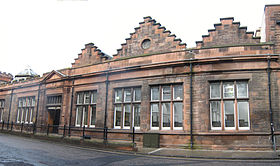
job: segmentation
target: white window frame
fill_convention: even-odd
[[[222,94],[223,96],[221,89],[221,82],[218,82],[219,86],[220,96],[215,98],[212,98],[211,96],[212,92],[211,83],[210,86],[210,99],[221,99]]]
[[[170,130],[171,128],[171,124],[172,126],[171,121],[171,102],[163,102],[161,105],[161,122],[160,126],[161,124],[161,129],[164,130]],[[170,119],[170,127],[163,127],[163,107],[165,103],[168,103],[170,108],[169,109],[170,118],[169,116]],[[174,121],[173,122],[174,124]]]
[[[158,124],[159,122],[159,126],[157,127],[153,127],[152,124],[152,115],[153,111],[152,113],[153,108],[152,110],[152,104],[158,104],[158,109],[160,109],[160,107],[159,103],[152,103],[150,107],[150,111],[151,109],[150,114],[150,118],[151,116],[150,121],[150,126],[151,130],[159,130],[160,122],[160,118],[159,120]],[[158,113],[160,114],[160,110],[158,110]],[[159,115],[159,116],[160,116],[160,115]]]
[[[209,102],[210,106],[210,118],[211,130],[222,130],[222,122],[223,124],[222,119],[222,102],[220,101],[219,100],[220,104],[220,117],[221,115],[220,119],[221,123],[221,127],[213,127],[212,124],[212,107],[211,102]]]
[[[237,114],[238,126],[239,130],[250,130],[250,114],[249,101],[245,101],[248,103],[248,108],[247,112],[248,116],[248,127],[240,127],[239,124],[239,114],[238,103],[240,102],[237,102]]]
[[[235,99],[235,86],[234,81],[227,81],[223,82],[223,94],[222,94],[224,99]],[[225,97],[225,96],[224,93],[225,95],[224,91],[225,93],[225,88],[224,83],[233,83],[233,97]]]
[[[116,113],[117,113],[117,109],[116,108],[117,108],[117,106],[120,106],[120,108],[122,108],[121,105],[116,105],[114,106],[114,129],[121,129],[121,125],[120,126],[116,126]],[[122,116],[122,113],[121,113],[121,116]],[[119,111],[122,112],[122,111]],[[121,118],[122,119],[122,118]],[[121,124],[121,123],[120,124]]]
[[[124,106],[129,105],[130,107],[130,118],[129,116],[130,120],[130,124],[132,124],[131,115],[132,117],[131,113],[132,115],[131,108],[131,104],[124,104],[123,109],[123,121],[122,126],[123,124],[123,129],[130,129],[130,126],[125,126],[125,120],[126,108],[125,110],[126,107]]]
[[[234,127],[226,127],[226,123],[225,125],[226,121],[225,119],[226,117],[225,105],[225,101],[223,102],[224,114],[224,129],[227,130],[236,130],[236,112],[235,101],[234,100],[230,100],[228,101],[233,101],[234,111],[233,109],[234,113]]]
[[[179,101],[181,102],[173,102],[173,106],[172,104],[173,108],[172,112],[173,118],[173,130],[183,130],[183,110],[184,108],[183,101]],[[175,103],[182,103],[182,127],[175,127],[175,119],[174,121],[175,113],[174,115],[175,109]]]
[[[79,125],[77,121],[78,121],[78,115],[79,109],[78,111],[79,106],[77,106],[76,109],[76,117],[75,126],[77,127],[81,127],[81,126],[80,122]],[[83,113],[83,110],[80,112]],[[83,118],[82,116],[81,118]],[[82,119],[81,120],[82,122]]]
[[[133,104],[132,107],[132,115],[133,113],[132,118],[132,126],[133,126],[135,130],[140,130],[140,126],[135,126],[134,120],[135,116],[135,107],[133,106],[138,105],[140,105],[140,116],[141,114],[141,104]],[[141,120],[141,115],[140,117],[140,122]]]
[[[238,87],[237,83],[247,83],[243,81],[236,81],[237,97],[238,98],[248,98],[249,96],[248,83],[246,84],[247,88],[247,96],[245,97],[239,97],[238,88]]]
[[[149,100],[154,101],[160,101],[160,98],[161,98],[160,95],[160,87],[158,86],[151,86],[151,90],[150,88],[151,94],[151,99]],[[157,100],[153,100],[153,95],[152,91],[153,93],[152,88],[154,87],[158,87],[159,89],[159,93],[158,91],[159,97],[158,96],[159,99]]]
[[[95,128],[94,127],[96,126],[91,124],[92,120],[92,111],[95,106],[95,125],[96,123],[96,111],[97,113],[96,109],[96,105],[92,105],[91,107],[90,105],[90,120],[89,127]]]

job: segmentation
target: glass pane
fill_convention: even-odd
[[[248,102],[238,102],[237,107],[238,105],[238,113],[239,127],[249,127],[249,106]]]
[[[85,106],[83,110],[84,110],[83,113],[83,125],[86,126],[88,125],[88,106]]]
[[[35,106],[35,97],[33,97],[31,98],[32,106]]]
[[[134,126],[136,127],[140,127],[140,110],[141,112],[140,104],[135,104],[134,106],[133,104],[134,116]]]
[[[120,89],[116,89],[115,92],[115,102],[122,102],[122,90]]]
[[[97,92],[95,91],[94,90],[91,94],[91,103],[93,104],[97,102]]]
[[[163,86],[162,89],[162,100],[170,100],[171,98],[171,90],[170,86]]]
[[[159,127],[159,105],[157,104],[151,104],[151,109],[152,115],[151,120],[152,118],[151,122],[152,120],[152,127]]]
[[[85,92],[84,95],[84,104],[89,104],[90,102],[90,93],[89,92]]]
[[[221,106],[220,101],[212,101],[210,102],[211,118],[212,122],[210,123],[212,123],[212,127],[221,127]]]
[[[115,106],[115,126],[121,126],[121,112],[122,114],[121,106]]]
[[[96,117],[96,106],[92,106],[91,109],[91,124],[89,125],[95,125]]]
[[[131,105],[125,105],[124,108],[125,109],[124,112],[124,126],[129,127],[130,127],[131,117]]]
[[[173,99],[176,100],[182,100],[183,98],[183,89],[182,85],[174,85],[174,94]]]
[[[159,100],[159,87],[151,87],[151,99],[152,101]]]
[[[247,98],[248,96],[248,83],[246,82],[237,82],[237,97],[240,98]]]
[[[27,110],[27,115],[26,122],[28,122],[29,124],[30,120],[30,111],[32,110],[28,109]]]
[[[77,104],[83,104],[83,93],[78,93],[77,96]]]
[[[27,106],[26,105],[26,98],[25,98],[21,101],[23,101],[23,107]]]
[[[25,122],[26,122],[26,116],[27,112],[26,111],[28,110],[24,109],[23,109],[22,113],[23,111],[22,116],[22,121]]]
[[[163,116],[162,123],[162,127],[170,127],[170,103],[163,103],[162,106],[162,118]]]
[[[234,83],[232,82],[226,82],[223,84],[223,88],[224,92],[223,91],[224,95],[224,98],[234,98]]]
[[[221,91],[220,84],[221,83],[211,83],[210,86],[210,97],[211,99],[216,98],[221,98],[220,94],[221,95],[220,89]]]
[[[30,106],[31,103],[30,98],[27,98],[27,106]]]
[[[76,117],[76,125],[79,126],[81,125],[82,117],[82,111],[83,107],[82,106],[78,106],[77,108]]]
[[[135,88],[134,91],[134,101],[141,101],[141,88]]]
[[[19,105],[17,106],[22,107],[22,99],[19,99]]]
[[[182,102],[177,102],[175,103],[174,104],[174,127],[182,127],[183,125],[183,106]]]
[[[33,110],[35,109],[31,108],[30,111],[30,123],[33,123]]]
[[[234,101],[226,101],[224,102],[225,118],[225,127],[235,127],[234,112]]]
[[[131,93],[131,89],[125,89],[124,92],[124,101],[126,102],[130,102],[131,100],[132,94]]]
[[[18,121],[20,124],[21,120],[21,109],[18,109],[17,119],[17,123]]]

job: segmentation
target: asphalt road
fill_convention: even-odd
[[[82,148],[74,146],[70,146],[63,144],[44,141],[22,137],[15,136],[4,134],[0,134],[0,166],[4,165],[7,166],[30,166],[34,165],[39,166],[60,166],[64,165],[71,166],[88,166],[117,165],[115,166],[122,165],[120,166],[129,165],[141,165],[162,166],[166,165],[169,166],[178,165],[213,166],[228,165],[241,166],[248,165],[253,166],[257,165],[258,166],[263,165],[270,166],[279,166],[280,162],[275,160],[267,161],[261,161],[247,160],[245,161],[229,160],[189,159],[181,158],[174,158],[151,156],[133,154],[117,152],[113,152],[93,149],[87,148]]]

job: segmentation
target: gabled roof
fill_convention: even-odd
[[[115,56],[114,54],[114,59],[117,58],[127,56],[134,56],[138,55],[156,53],[167,52],[171,51],[182,50],[186,48],[186,44],[182,43],[181,39],[176,38],[176,35],[173,34],[168,30],[149,16],[148,17],[144,17],[144,21],[139,23],[140,26],[135,28],[135,32],[131,33],[129,38],[127,38],[125,43],[121,44],[121,48],[117,50],[117,54]],[[143,42],[147,42],[145,47],[143,48]]]
[[[44,77],[42,81],[51,80],[60,79],[66,77],[66,75],[56,70],[54,70],[52,71],[45,76],[45,79]]]

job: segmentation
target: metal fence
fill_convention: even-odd
[[[64,126],[54,125],[40,125],[36,126],[35,124],[17,123],[12,122],[10,123],[5,123],[5,121],[0,122],[1,130],[2,131],[12,131],[16,132],[33,134],[33,135],[37,133],[46,134],[47,136],[52,133],[60,136],[64,138],[65,137],[77,136],[82,138],[83,139],[92,139],[90,138],[102,139],[106,142],[108,140],[117,140],[130,141],[134,144],[136,140],[135,138],[136,132],[135,134],[135,129],[133,126],[132,130],[122,131],[115,131],[106,127],[107,128],[89,128],[85,126],[81,127],[71,126],[62,125]],[[120,135],[120,137],[116,139],[115,135]],[[127,135],[127,138],[124,138],[124,135]],[[112,136],[112,138],[109,137]]]

